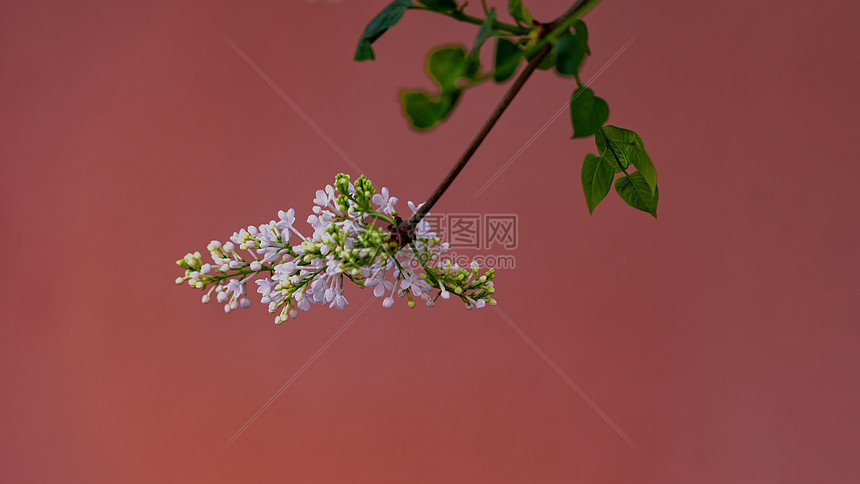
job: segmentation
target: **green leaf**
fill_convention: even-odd
[[[581,43],[582,48],[586,55],[592,55],[588,46],[588,34],[586,25],[583,20],[577,19],[574,24],[573,27],[576,37]]]
[[[420,3],[433,10],[440,12],[452,12],[457,10],[457,3],[453,0],[419,0],[419,4]]]
[[[355,61],[373,60],[375,57],[371,44],[375,41],[391,27],[399,21],[406,9],[414,6],[410,0],[394,0],[372,19],[363,32],[359,41],[354,58]]]
[[[503,82],[512,76],[515,72],[518,66],[522,53],[517,44],[503,37],[497,38],[493,77],[496,82]]]
[[[435,50],[430,53],[427,63],[427,69],[429,74],[438,84],[444,88],[455,87],[456,80],[460,77],[462,77],[465,66],[466,55],[465,50],[461,47],[444,47]]]
[[[578,38],[566,31],[554,44],[554,49],[557,55],[556,69],[559,74],[566,75],[577,75],[579,68],[586,53],[583,42]]]
[[[474,45],[469,55],[473,56],[478,54],[480,49],[492,32],[492,26],[496,19],[495,9],[491,9],[488,13],[487,17],[477,33]]]
[[[523,6],[521,0],[508,0],[508,11],[513,19],[522,24],[529,26],[533,26],[533,19],[530,14],[528,10]]]
[[[630,164],[625,156],[616,157],[609,149],[607,140],[603,128],[595,133],[595,144],[601,157],[609,161],[615,171],[621,173],[624,169],[625,171]]]
[[[359,42],[356,51],[355,55],[354,60],[359,61],[368,60],[372,60],[375,58],[373,50],[370,42],[362,38]]]
[[[420,129],[428,129],[436,124],[440,120],[441,107],[439,102],[433,100],[426,92],[421,91],[401,92],[401,97],[403,104],[405,114],[409,120],[413,127]]]
[[[635,132],[614,126],[606,125],[595,136],[597,147],[601,156],[613,162],[620,162],[625,169],[631,164],[636,167],[652,191],[656,190],[657,182],[656,170],[644,147],[642,140]]]
[[[612,181],[614,177],[614,170],[603,159],[589,152],[585,157],[581,172],[583,189],[590,215],[599,203],[608,193],[612,185]]]
[[[572,138],[578,138],[591,136],[598,132],[608,118],[609,110],[607,103],[603,99],[596,97],[591,89],[587,87],[580,87],[573,93],[570,103],[571,121],[573,129],[573,133]],[[600,152],[602,157],[604,152]]]
[[[477,34],[472,48],[467,57],[467,61],[463,72],[463,76],[473,79],[479,74],[480,68],[480,49],[493,32],[492,27],[496,19],[495,9],[490,9],[484,22],[481,26]]]
[[[427,93],[423,91],[406,91],[401,93],[401,99],[406,117],[414,128],[421,130],[426,130],[432,128],[447,116],[453,108],[461,91],[455,87],[450,89],[445,89],[441,92],[439,100],[435,100]]]
[[[640,172],[636,171],[626,176],[622,176],[615,181],[615,188],[620,197],[630,206],[639,210],[647,212],[657,219],[657,208],[659,195],[659,191],[655,188],[653,192],[648,184]]]
[[[460,47],[443,47],[432,51],[428,56],[426,67],[429,75],[440,87],[438,99],[424,91],[406,91],[401,93],[401,99],[405,115],[414,128],[422,130],[430,129],[447,117],[455,105],[462,91],[457,85],[457,80],[468,75],[469,62],[464,49]]]

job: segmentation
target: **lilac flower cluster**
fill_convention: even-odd
[[[251,306],[246,292],[248,283],[254,279],[262,303],[268,305],[269,312],[276,313],[275,323],[279,324],[316,304],[341,309],[349,304],[345,294],[345,282],[350,281],[361,287],[372,288],[375,296],[383,298],[382,307],[391,308],[396,297],[405,298],[411,309],[419,298],[432,307],[439,298],[448,299],[453,295],[465,303],[467,310],[495,304],[493,282],[494,268],[481,273],[475,261],[467,269],[440,259],[440,255],[448,250],[424,220],[416,226],[410,242],[403,247],[394,234],[401,219],[396,212],[397,197],[390,196],[387,187],[378,192],[363,175],[352,184],[348,175],[338,174],[334,184],[316,191],[313,212],[306,220],[314,232],[307,238],[295,227],[295,210],[279,211],[277,220],[235,232],[227,242],[212,241],[207,247],[211,261],[205,262],[200,252],[190,253],[176,263],[186,271],[176,281],[204,291],[202,302],[209,303],[213,296],[226,312]],[[420,207],[409,201],[408,205],[414,214]]]

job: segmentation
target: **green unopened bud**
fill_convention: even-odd
[[[347,194],[349,191],[348,186],[350,179],[349,175],[340,173],[335,178],[334,188],[342,194]]]

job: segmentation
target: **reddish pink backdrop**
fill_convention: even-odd
[[[344,0],[338,3],[287,1],[217,3],[5,2],[0,11],[0,139],[3,239],[0,470],[3,482],[856,482],[858,478],[858,265],[860,178],[856,153],[858,8],[854,2],[604,2],[588,15],[594,54],[584,72],[589,79],[632,37],[639,36],[591,85],[612,105],[610,122],[639,130],[660,172],[662,202],[659,222],[627,208],[614,195],[589,217],[578,184],[580,162],[591,142],[570,140],[566,115],[561,116],[471,205],[472,195],[557,112],[571,91],[571,82],[544,73],[530,82],[438,210],[519,214],[518,267],[497,276],[499,306],[637,445],[631,448],[495,311],[467,312],[458,304],[384,311],[378,301],[369,308],[227,448],[222,447],[365,302],[369,293],[350,291],[351,306],[342,312],[317,309],[280,328],[260,306],[226,317],[217,306],[200,306],[198,293],[174,285],[175,259],[245,225],[266,222],[281,207],[308,211],[314,190],[350,167],[223,39],[227,34],[365,173],[406,200],[426,197],[503,92],[497,85],[469,92],[450,121],[429,135],[408,130],[395,102],[398,87],[428,85],[422,72],[423,54],[442,39],[469,43],[475,29],[413,12],[378,44],[378,62],[353,64],[354,39],[383,2]],[[532,2],[535,16],[546,20],[566,8],[563,1]]]

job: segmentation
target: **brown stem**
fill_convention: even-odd
[[[410,242],[415,228],[442,196],[471,158],[509,105],[528,79],[552,49],[552,42],[548,42],[538,50],[511,86],[465,151],[436,189],[416,213],[409,219],[400,223],[397,229],[402,247]],[[581,7],[589,2],[585,0],[579,0],[561,16],[553,22],[543,25],[542,36],[550,32],[557,26],[572,16],[577,15]]]

